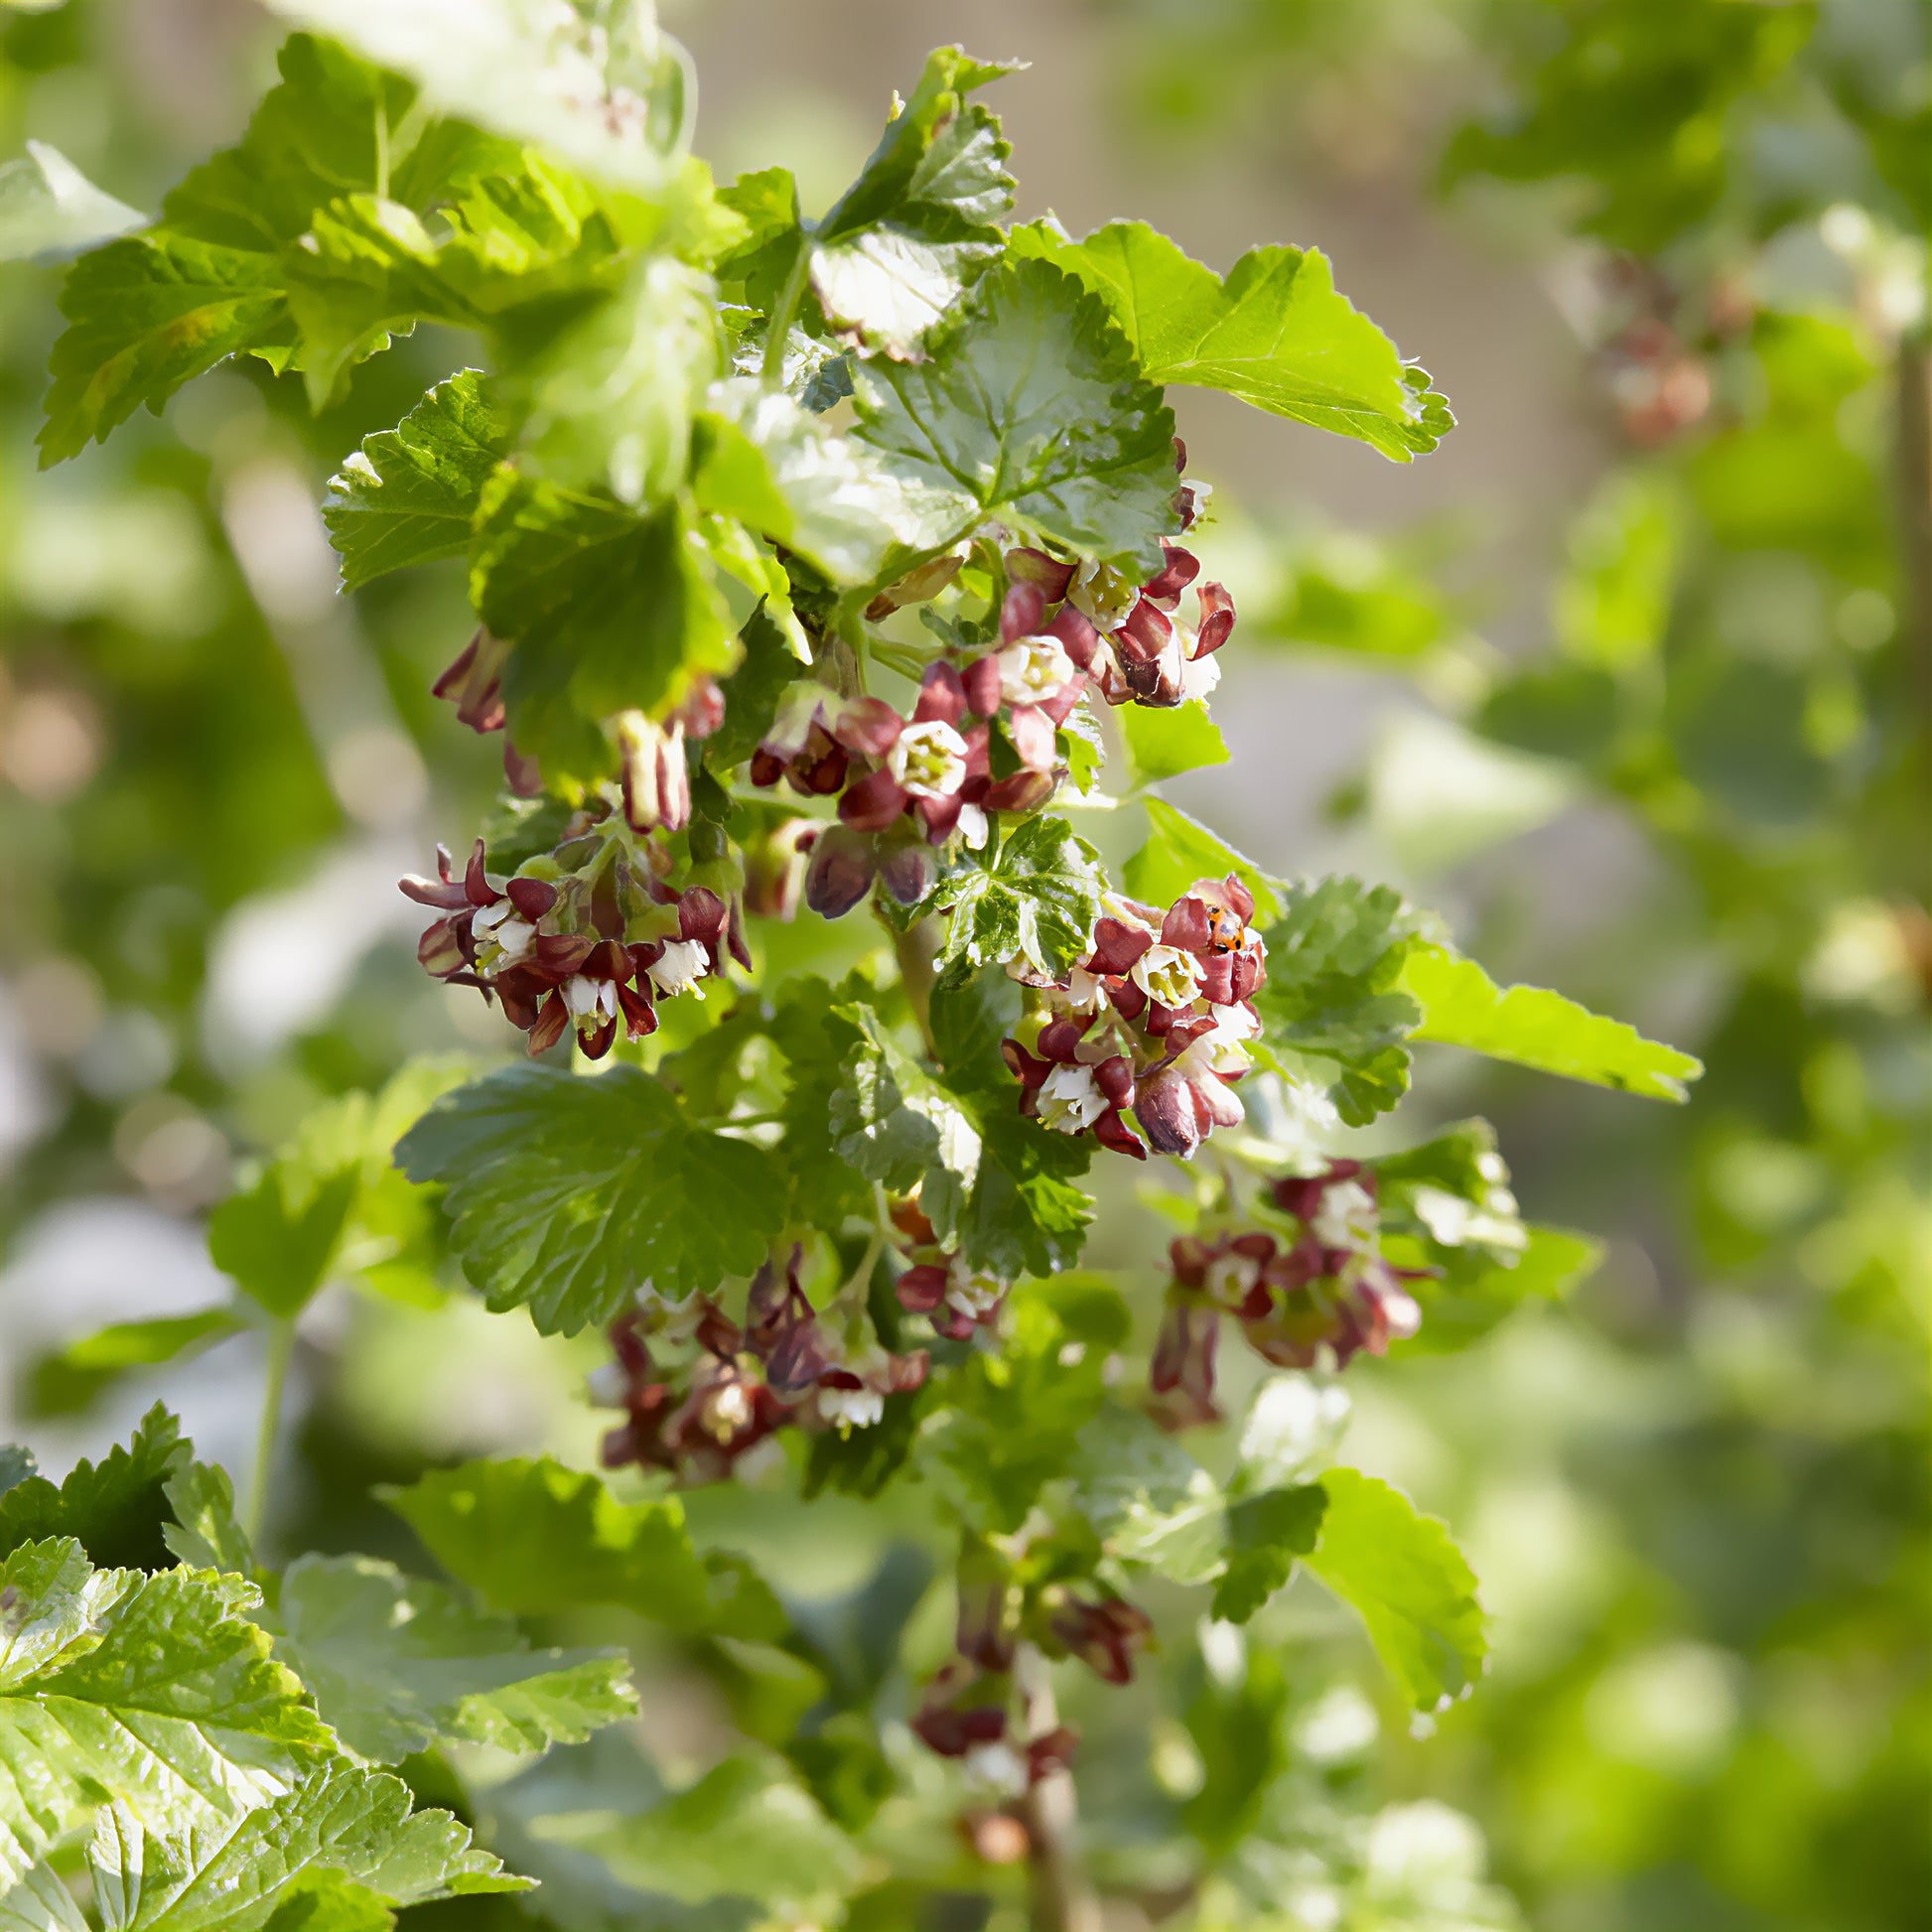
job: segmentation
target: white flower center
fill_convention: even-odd
[[[937,720],[905,726],[888,756],[888,764],[894,778],[910,794],[932,798],[949,796],[958,791],[966,777],[967,748],[961,735],[951,726]]]
[[[609,980],[595,980],[580,974],[572,977],[562,988],[567,1008],[573,1018],[580,1021],[600,1017],[613,1017],[617,1010],[616,984]]]
[[[1057,639],[1046,636],[1024,637],[997,653],[995,661],[999,669],[1002,697],[1010,704],[1021,705],[1038,702],[1061,689],[1073,677],[1074,667],[1071,658]]]
[[[946,1298],[948,1306],[971,1318],[987,1313],[998,1303],[1005,1292],[1006,1284],[994,1275],[966,1271],[962,1262],[955,1260],[951,1271]]]
[[[1028,1766],[1025,1754],[1003,1740],[975,1745],[961,1758],[961,1769],[968,1783],[989,1795],[1016,1798],[1026,1790],[1028,1782]]]
[[[694,991],[703,999],[702,981],[708,969],[709,961],[706,949],[699,941],[672,940],[665,943],[661,957],[647,968],[648,975],[658,992],[665,997],[675,997],[687,991]]]
[[[754,1405],[750,1392],[741,1382],[727,1382],[715,1391],[705,1406],[705,1425],[709,1434],[720,1443],[728,1443],[753,1421]]]
[[[1165,1007],[1175,1010],[1188,1006],[1196,997],[1202,976],[1201,963],[1191,954],[1172,945],[1156,944],[1132,966],[1131,977],[1153,1001]]]
[[[1221,673],[1219,654],[1212,654],[1183,661],[1180,678],[1183,700],[1205,700],[1220,683]]]
[[[883,1394],[868,1388],[846,1389],[820,1387],[819,1394],[820,1413],[828,1423],[843,1430],[873,1426],[883,1418],[884,1400]]]
[[[609,1361],[592,1370],[586,1378],[587,1397],[593,1407],[612,1409],[624,1407],[629,1393],[629,1377],[620,1363]]]
[[[1074,1134],[1089,1126],[1105,1112],[1108,1104],[1096,1081],[1091,1068],[1080,1063],[1055,1065],[1040,1087],[1037,1102],[1037,1118],[1045,1125],[1059,1132]]]
[[[1081,565],[1069,589],[1069,601],[1101,630],[1112,631],[1130,615],[1140,593],[1140,586],[1126,574],[1092,560],[1086,560]]]
[[[986,845],[990,827],[985,810],[979,804],[967,803],[961,807],[956,829],[968,848],[975,851],[982,850]]]
[[[1351,1248],[1367,1246],[1374,1239],[1377,1222],[1376,1202],[1364,1187],[1352,1180],[1343,1180],[1326,1186],[1311,1226],[1318,1242],[1328,1248]]]
[[[1058,1003],[1064,1005],[1069,1012],[1085,1014],[1100,1013],[1107,1003],[1106,989],[1101,976],[1076,966],[1070,972],[1067,984]]]

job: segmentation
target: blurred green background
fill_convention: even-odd
[[[1710,1070],[1681,1114],[1447,1058],[1423,1069],[1426,1106],[1495,1119],[1526,1212],[1605,1236],[1605,1266],[1570,1306],[1526,1310],[1468,1350],[1352,1367],[1349,1452],[1456,1527],[1494,1616],[1493,1672],[1430,1736],[1376,1724],[1317,1618],[1256,1722],[1285,1845],[1327,1804],[1442,1800],[1481,1826],[1492,1873],[1537,1932],[1913,1932],[1932,1925],[1932,1551],[1928,1551],[1928,708],[1932,708],[1932,544],[1924,232],[1932,215],[1932,49],[1916,0],[722,0],[667,9],[703,78],[699,147],[723,176],[783,158],[821,206],[870,148],[884,104],[940,41],[1034,63],[999,89],[1027,215],[1146,215],[1217,267],[1257,240],[1321,245],[1347,290],[1451,396],[1461,427],[1412,468],[1188,391],[1180,424],[1217,511],[1203,546],[1242,614],[1216,709],[1236,758],[1175,790],[1274,872],[1364,871],[1442,907],[1497,976],[1552,983],[1703,1054]],[[470,833],[493,791],[493,755],[427,695],[468,629],[454,566],[340,599],[315,502],[328,472],[467,351],[425,336],[359,368],[345,402],[312,420],[296,380],[229,367],[58,473],[33,470],[59,270],[0,269],[0,1436],[27,1434],[50,1468],[103,1446],[164,1391],[207,1454],[246,1467],[261,1362],[247,1333],[164,1374],[103,1379],[45,1366],[51,1350],[114,1317],[198,1309],[218,1294],[200,1218],[321,1096],[377,1083],[409,1052],[503,1053],[499,1022],[420,975],[396,876]],[[305,1317],[280,1540],[409,1554],[363,1491],[455,1453],[545,1445],[588,1460],[599,1425],[573,1388],[599,1349],[547,1344],[424,1275],[383,1300],[333,1290]],[[239,0],[71,0],[43,12],[0,3],[0,156],[42,138],[138,208],[240,125],[272,60],[273,28]],[[863,1631],[924,1590],[915,1530],[847,1505],[788,1520],[753,1497],[698,1499],[693,1516],[783,1547],[793,1583]],[[1285,1862],[1266,1922],[1312,1932],[1510,1925],[1449,1814],[1435,1812],[1437,1890],[1299,1891]],[[1142,1784],[1200,1814],[1205,1733],[1140,1703],[1080,1716]],[[673,1783],[706,1757],[706,1716],[678,1705],[673,1659],[646,1726],[646,1756]],[[1097,1775],[1097,1856],[1135,1872],[1163,1831]],[[1155,1224],[1109,1220],[1094,1259],[1159,1284]],[[1199,1925],[1241,1922],[1266,1873],[1199,1902]]]

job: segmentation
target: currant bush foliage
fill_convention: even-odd
[[[0,203],[10,250],[75,246],[41,450],[56,463],[231,355],[300,373],[315,405],[420,323],[463,331],[473,358],[340,464],[323,510],[349,591],[396,570],[461,561],[479,625],[436,688],[504,758],[502,809],[403,890],[434,914],[418,949],[425,970],[501,1008],[539,1061],[476,1073],[428,1061],[324,1109],[212,1217],[209,1243],[235,1307],[97,1335],[50,1369],[72,1389],[256,1321],[277,1345],[325,1282],[425,1302],[447,1266],[550,1335],[607,1329],[605,1462],[626,1488],[546,1458],[467,1462],[385,1496],[450,1583],[357,1555],[258,1560],[222,1473],[196,1463],[166,1418],[57,1489],[14,1458],[1,1504],[1,1908],[20,1926],[376,1926],[417,1900],[523,1884],[382,1766],[476,1764],[583,1742],[635,1708],[621,1653],[547,1648],[525,1631],[598,1607],[659,1625],[710,1675],[749,1742],[675,1798],[516,1813],[517,1782],[476,1807],[532,1865],[587,1854],[620,1890],[830,1916],[891,1843],[867,1837],[895,1791],[1016,1808],[1078,1760],[1046,1674],[1068,1660],[1123,1685],[1175,1591],[1225,1633],[1254,1620],[1303,1564],[1360,1618],[1404,1698],[1430,1713],[1471,1689],[1486,1655],[1474,1581],[1443,1526],[1282,1420],[1358,1351],[1455,1344],[1592,1265],[1587,1238],[1524,1224],[1482,1122],[1398,1150],[1341,1141],[1403,1099],[1418,1038],[1673,1100],[1697,1063],[1542,989],[1499,989],[1398,893],[1350,879],[1275,880],[1155,787],[1229,757],[1209,707],[1236,612],[1182,539],[1203,515],[1169,389],[1202,385],[1408,463],[1453,427],[1445,399],[1340,293],[1317,250],[1257,248],[1220,276],[1142,223],[1011,227],[1010,151],[983,93],[1012,69],[937,51],[849,191],[814,218],[781,168],[718,187],[691,153],[685,61],[641,9],[491,0],[454,36],[434,0],[288,0],[279,79],[238,143],[192,173],[137,233],[39,152]],[[744,1558],[704,1546],[673,1489],[725,1480],[773,1444],[792,1447],[804,1497],[915,1483],[960,1540],[952,1654],[906,1695],[889,1658],[858,1683]],[[1083,1183],[1106,1157],[1184,1164],[1151,1200],[1171,1223],[1160,1333],[1139,1338],[1117,1282],[1079,1267],[1097,1200]],[[1181,1439],[1219,1419],[1218,1351],[1243,1341],[1269,1369],[1230,1457]],[[783,923],[851,920],[842,979],[783,972]],[[1079,815],[1106,809],[1145,829],[1116,881]]]

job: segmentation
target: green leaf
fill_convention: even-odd
[[[855,183],[811,232],[810,275],[824,315],[837,328],[854,330],[895,356],[911,355],[923,335],[953,308],[972,279],[1002,256],[1007,240],[1000,224],[1012,207],[1015,184],[1004,168],[1010,153],[997,119],[982,106],[966,103],[968,92],[1012,69],[1010,66],[976,63],[956,48],[935,49],[910,99],[900,105]]]
[[[809,559],[835,584],[853,586],[874,583],[891,555],[942,549],[956,534],[958,495],[901,469],[864,443],[828,427],[789,397],[746,376],[715,385],[692,482],[698,506],[731,515],[774,542]]]
[[[1268,1795],[1288,1760],[1290,1684],[1279,1652],[1259,1643],[1245,1645],[1245,1670],[1236,1682],[1209,1675],[1185,1711],[1185,1721],[1203,1767],[1203,1783],[1181,1808],[1182,1824],[1212,1857],[1231,1854],[1260,1822]]]
[[[48,420],[39,437],[44,467],[76,455],[91,440],[100,441],[144,403],[156,409],[182,385],[235,352],[290,343],[293,332],[272,258],[256,252],[219,247],[165,229],[116,241],[79,259],[68,276],[60,302],[69,326],[54,346]]]
[[[472,551],[472,597],[489,629],[516,644],[502,677],[511,735],[520,750],[539,759],[548,777],[601,778],[614,760],[600,729],[605,718],[630,708],[662,713],[681,699],[699,674],[729,671],[737,656],[736,626],[717,585],[711,558],[675,504],[641,517],[609,495],[576,492],[504,470],[486,487]]]
[[[817,1916],[811,1905],[843,1896],[859,1876],[860,1853],[775,1759],[747,1754],[728,1758],[669,1801],[637,1816],[613,1811],[552,1814],[533,1823],[537,1837],[591,1852],[630,1884],[693,1904],[736,1895],[788,1908],[784,1917]]]
[[[628,1065],[586,1079],[544,1065],[510,1067],[444,1097],[397,1145],[396,1162],[413,1180],[446,1182],[453,1245],[492,1311],[524,1306],[542,1332],[572,1332],[615,1316],[644,1277],[670,1298],[715,1289],[722,1276],[755,1273],[782,1224],[783,1190],[777,1165],[763,1149],[695,1127],[676,1097],[654,1078]]]
[[[859,436],[891,457],[909,480],[952,496],[956,513],[937,549],[993,518],[1087,557],[1152,570],[1160,567],[1160,538],[1175,531],[1173,419],[1157,388],[1139,378],[1127,344],[1100,303],[1071,278],[1041,263],[1019,263],[985,277],[959,319],[929,340],[926,358],[915,364],[878,360],[865,365],[861,385]]]
[[[116,1446],[97,1464],[80,1459],[59,1486],[39,1474],[26,1473],[0,1492],[0,1557],[39,1539],[72,1538],[84,1549],[90,1561],[101,1568],[163,1569],[171,1562],[162,1534],[165,1486],[188,1452],[175,1418],[159,1403],[142,1420],[126,1447]]]
[[[377,1492],[408,1522],[442,1565],[496,1609],[515,1615],[555,1615],[585,1603],[611,1603],[678,1630],[768,1640],[784,1634],[785,1621],[776,1599],[744,1560],[720,1552],[695,1553],[677,1499],[628,1504],[616,1500],[601,1478],[546,1458],[482,1460],[431,1473],[410,1487]]]
[[[968,1523],[984,1531],[1009,1534],[1019,1529],[1044,1485],[1063,1473],[1080,1432],[1099,1411],[1104,1397],[1104,1353],[1080,1344],[1046,1301],[1023,1293],[1015,1297],[1013,1329],[999,1354],[975,1352],[953,1384],[954,1407],[939,1412],[919,1445],[922,1465],[936,1467],[946,1493]]]
[[[1268,411],[1363,441],[1399,463],[1432,450],[1454,424],[1445,399],[1431,388],[1426,372],[1404,364],[1393,343],[1334,288],[1330,264],[1319,251],[1281,246],[1253,248],[1222,278],[1184,254],[1177,244],[1143,222],[1115,221],[1075,243],[1047,221],[1017,228],[1011,239],[1016,253],[1051,261],[1100,295],[1132,343],[1146,377],[1160,384],[1184,383],[1219,388]]]
[[[466,554],[484,483],[509,448],[509,423],[488,395],[486,377],[471,368],[434,386],[396,429],[368,436],[333,479],[323,512],[332,542],[342,559],[343,587],[354,589],[393,569]]]
[[[188,1568],[216,1570],[263,1583],[263,1574],[257,1567],[250,1544],[236,1517],[231,1480],[223,1469],[191,1460],[177,1462],[163,1489],[173,1521],[161,1525],[167,1549]]]
[[[1326,1505],[1326,1493],[1320,1484],[1306,1484],[1289,1488],[1263,1490],[1230,1503],[1227,1513],[1227,1554],[1225,1570],[1216,1586],[1211,1611],[1216,1618],[1236,1623],[1246,1623],[1274,1592],[1289,1583],[1297,1557],[1307,1558],[1314,1546]]]
[[[1060,817],[1037,815],[1022,819],[997,843],[938,884],[926,906],[951,913],[938,965],[950,980],[975,969],[1017,960],[1037,973],[1060,980],[1091,948],[1105,884],[1095,851]]]
[[[277,1319],[293,1319],[327,1281],[357,1199],[365,1150],[355,1130],[355,1111],[346,1099],[311,1116],[292,1146],[268,1165],[253,1185],[221,1202],[209,1218],[208,1241],[211,1259],[250,1299]],[[351,1096],[366,1109],[366,1095]]]
[[[1232,874],[1240,879],[1255,898],[1254,923],[1264,926],[1279,916],[1282,908],[1282,885],[1189,815],[1158,796],[1144,800],[1149,818],[1149,840],[1128,860],[1124,875],[1127,890],[1141,899],[1164,907],[1201,879],[1220,879]]]
[[[375,188],[387,169],[406,157],[389,151],[388,130],[406,128],[413,89],[337,47],[298,34],[279,53],[282,81],[263,99],[240,142],[193,171],[164,201],[161,223],[151,232],[114,241],[78,260],[67,278],[60,305],[70,326],[56,345],[41,448],[43,465],[59,462],[105,435],[143,403],[156,409],[183,384],[232,353],[249,349],[284,367],[296,345],[296,329],[286,301],[281,252],[310,226],[315,209],[336,196]]]
[[[347,1932],[393,1923],[386,1908],[463,1894],[524,1889],[528,1882],[503,1872],[499,1859],[472,1847],[470,1831],[444,1810],[411,1813],[411,1792],[398,1778],[334,1763],[250,1811],[229,1833],[144,1833],[134,1815],[119,1805],[104,1819],[88,1852],[92,1888],[105,1932]]]
[[[663,203],[679,183],[675,147],[685,118],[683,70],[674,46],[656,30],[653,10],[636,0],[595,6],[583,0],[555,6],[539,0],[473,0],[462,8],[460,33],[440,0],[272,0],[273,12],[354,47],[380,66],[410,76],[441,111],[555,154],[600,181]]]
[[[1340,1071],[1332,1095],[1344,1121],[1359,1126],[1397,1104],[1408,1084],[1410,1054],[1403,1042],[1419,1022],[1420,1007],[1397,986],[1417,922],[1394,888],[1367,888],[1358,880],[1338,877],[1290,885],[1282,916],[1266,933],[1267,978],[1255,999],[1269,1045],[1330,1062]]]
[[[942,1233],[956,1241],[967,1266],[1009,1281],[1027,1273],[1047,1276],[1078,1264],[1094,1209],[1093,1199],[1071,1179],[1087,1172],[1093,1151],[1089,1139],[1055,1133],[1019,1114],[1013,1086],[976,1093],[971,1107],[981,1133],[981,1157],[972,1187],[956,1211],[944,1199],[934,1199],[943,1219],[950,1210],[954,1217]]]
[[[43,261],[63,259],[143,225],[147,217],[98,189],[50,144],[29,140],[24,157],[0,164],[0,261],[30,258]]]
[[[1687,1098],[1686,1083],[1702,1074],[1702,1063],[1690,1054],[1646,1038],[1624,1023],[1601,1017],[1553,991],[1529,986],[1497,987],[1477,963],[1436,944],[1412,946],[1402,964],[1399,985],[1422,1007],[1423,1020],[1414,1036],[1463,1047],[1544,1071],[1652,1098],[1681,1102]]]
[[[1179,1584],[1199,1584],[1213,1579],[1225,1565],[1226,1503],[1220,1486],[1185,1448],[1138,1411],[1109,1404],[1084,1427],[1069,1467],[1076,1505],[1092,1526],[1110,1557],[1149,1568]]]
[[[546,476],[568,487],[603,488],[632,507],[660,503],[682,483],[690,466],[692,424],[706,388],[720,371],[715,289],[707,275],[668,255],[655,254],[637,263],[625,285],[562,332],[519,371],[517,389],[529,406],[528,446]]]
[[[1421,1515],[1403,1494],[1382,1481],[1347,1468],[1335,1468],[1321,1478],[1328,1498],[1318,1543],[1306,1563],[1327,1586],[1360,1612],[1378,1652],[1421,1711],[1438,1710],[1467,1693],[1485,1665],[1487,1641],[1473,1575],[1440,1520]]]
[[[38,1465],[32,1451],[21,1445],[0,1445],[0,1496],[36,1474]]]
[[[26,1373],[26,1399],[32,1413],[41,1416],[72,1415],[87,1409],[102,1392],[129,1371],[176,1361],[238,1331],[245,1323],[231,1308],[215,1308],[187,1314],[116,1323],[70,1342],[36,1361]]]
[[[334,1751],[334,1738],[304,1701],[300,1683],[269,1656],[269,1639],[245,1614],[260,1600],[255,1587],[241,1578],[175,1570],[149,1576],[133,1569],[92,1569],[78,1541],[61,1537],[17,1546],[0,1570],[0,1890],[17,1880],[59,1840],[78,1827],[97,1806],[112,1800],[143,1829],[162,1835],[225,1828]]]
[[[347,1748],[373,1763],[391,1763],[437,1744],[472,1743],[520,1754],[586,1738],[595,1728],[635,1713],[626,1660],[621,1652],[533,1651],[508,1619],[474,1609],[438,1584],[405,1577],[390,1564],[366,1557],[304,1557],[290,1566],[281,1583],[275,1625],[275,1651],[314,1695],[320,1712]]]
[[[1137,782],[1145,785],[1193,769],[1230,762],[1230,755],[1219,730],[1200,700],[1193,700],[1173,709],[1134,704],[1123,705],[1112,713],[1124,738]]]
[[[911,1192],[934,1168],[941,1169],[956,1191],[969,1189],[980,1166],[981,1136],[959,1102],[887,1034],[869,1008],[850,1004],[833,1010],[857,1037],[841,1083],[832,1096],[828,1123],[837,1152],[863,1174],[897,1192]]]

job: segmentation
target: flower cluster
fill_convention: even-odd
[[[891,1217],[899,1237],[899,1248],[908,1265],[896,1284],[898,1301],[907,1312],[927,1316],[937,1334],[951,1340],[967,1340],[976,1329],[992,1329],[997,1323],[1010,1284],[997,1276],[971,1269],[960,1254],[944,1247],[915,1197],[893,1204]]]
[[[1137,1657],[1153,1637],[1153,1622],[1137,1606],[1119,1596],[1053,1580],[1025,1585],[1000,1550],[971,1538],[960,1558],[955,1654],[927,1685],[910,1727],[937,1755],[960,1759],[968,1779],[990,1795],[1010,1798],[1070,1761],[1078,1741],[1078,1731],[1060,1725],[1035,1725],[1015,1670],[1020,1645],[1029,1642],[1049,1658],[1075,1657],[1112,1686],[1131,1683]]]
[[[751,1284],[744,1323],[734,1322],[709,1299],[666,1306],[646,1289],[609,1330],[615,1358],[591,1377],[590,1393],[599,1406],[622,1410],[626,1418],[602,1441],[601,1459],[609,1468],[633,1463],[670,1471],[682,1487],[729,1478],[742,1456],[790,1424],[813,1430],[865,1428],[881,1420],[887,1396],[922,1386],[929,1361],[923,1349],[896,1355],[876,1345],[854,1344],[814,1310],[798,1281],[800,1251],[795,1248],[783,1272],[768,1262]],[[661,1363],[652,1353],[653,1340],[674,1359]]]
[[[1064,776],[1056,734],[1086,687],[1085,675],[1056,636],[1034,633],[1045,602],[1035,587],[1017,582],[1006,595],[1001,614],[1002,646],[956,662],[950,655],[927,665],[911,715],[903,718],[880,698],[842,695],[819,683],[793,684],[750,763],[751,782],[764,788],[783,781],[802,794],[838,795],[838,824],[817,842],[805,880],[805,899],[821,916],[838,917],[861,901],[877,877],[899,903],[914,904],[929,892],[935,871],[929,850],[958,835],[974,849],[986,843],[989,811],[1028,812],[1045,803]]]
[[[656,1031],[656,1001],[691,993],[702,999],[702,981],[723,971],[723,953],[751,964],[736,903],[698,882],[674,892],[660,872],[671,870],[667,852],[631,842],[608,802],[577,814],[560,846],[505,879],[486,872],[484,843],[478,839],[461,879],[446,848],[438,847],[438,878],[405,877],[401,891],[442,914],[418,940],[419,963],[445,983],[478,987],[526,1035],[533,1056],[554,1045],[572,1027],[588,1058],[607,1054],[621,1025],[633,1040]]]
[[[1335,1161],[1316,1176],[1286,1176],[1273,1184],[1272,1201],[1288,1219],[1279,1233],[1259,1228],[1182,1235],[1170,1245],[1173,1279],[1149,1377],[1158,1414],[1173,1427],[1217,1420],[1213,1397],[1218,1330],[1223,1313],[1238,1321],[1251,1347],[1276,1367],[1310,1368],[1328,1356],[1340,1367],[1362,1350],[1382,1355],[1391,1341],[1417,1332],[1422,1311],[1403,1284],[1433,1271],[1394,1268],[1380,1254],[1376,1175],[1356,1161]]]
[[[1091,1132],[1101,1144],[1138,1160],[1152,1150],[1188,1159],[1214,1127],[1239,1124],[1244,1110],[1231,1089],[1251,1064],[1245,1044],[1262,1031],[1251,999],[1265,977],[1265,946],[1248,924],[1255,902],[1245,884],[1232,877],[1198,881],[1166,911],[1110,896],[1096,928],[1093,952],[1062,981],[1044,984],[1031,1022],[1002,1045],[1009,1065],[1022,1084],[1021,1111],[1068,1135]]]
[[[1008,554],[1008,568],[1018,581],[1037,591],[1043,603],[1035,622],[1060,640],[1075,663],[1088,674],[1107,703],[1116,706],[1133,702],[1165,709],[1207,696],[1219,681],[1219,669],[1212,658],[1232,633],[1236,615],[1230,595],[1218,582],[1195,588],[1196,612],[1191,624],[1181,615],[1182,596],[1200,575],[1199,558],[1178,544],[1163,540],[1164,567],[1144,584],[1092,560],[1067,565],[1029,549]],[[1174,500],[1184,530],[1193,526],[1206,492],[1203,485],[1182,483]],[[1185,469],[1185,448],[1176,438],[1176,470]]]

